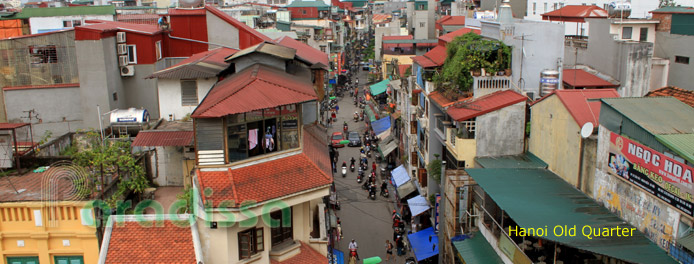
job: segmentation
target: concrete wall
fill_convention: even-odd
[[[163,79],[159,79],[158,82],[159,110],[162,118],[168,119],[171,114],[175,120],[179,120],[183,118],[188,114],[193,112],[197,105],[193,106],[182,106],[181,89],[181,80]],[[204,98],[215,83],[217,79],[197,79],[197,88],[198,104]]]
[[[122,78],[122,85],[123,93],[118,93],[118,100],[124,100],[125,107],[127,108],[131,107],[147,109],[152,119],[157,119],[160,117],[157,91],[157,79],[144,79],[155,72],[155,64],[140,64],[138,65],[134,65],[135,71],[135,76],[129,77],[118,77]]]
[[[11,90],[4,91],[4,94],[8,120],[21,120],[21,122],[29,122],[27,111],[34,110],[34,112],[41,120],[40,124],[35,118],[31,120],[34,140],[38,142],[45,134],[47,130],[52,132],[52,137],[56,137],[83,128],[82,123],[82,107],[80,97],[80,87],[69,87],[67,88],[49,88],[33,89]]]
[[[668,252],[670,243],[678,232],[680,217],[680,212],[668,205],[658,198],[649,194],[642,189],[627,182],[620,177],[614,175],[608,172],[611,169],[608,167],[610,139],[610,131],[599,125],[597,153],[597,165],[595,171],[595,180],[593,185],[594,191],[594,199],[630,224],[636,227],[655,243]]]
[[[184,169],[183,165],[184,159],[182,147],[170,146],[163,147],[156,147],[156,155],[152,155],[152,164],[155,164],[157,169],[154,180],[158,186],[183,186],[183,179]]]
[[[590,1],[582,0],[527,0],[527,14],[525,19],[537,21],[542,20],[541,14],[553,11],[554,3],[557,3],[557,8],[560,8],[559,3],[563,3],[566,5],[571,5],[594,4],[602,8],[607,9],[605,5],[615,0],[594,0]],[[649,0],[630,0],[632,7],[630,18],[645,18],[651,15],[647,12],[658,8],[659,1]],[[535,12],[533,12],[533,3],[535,3],[536,8]],[[548,8],[544,8],[546,2]],[[572,30],[575,31],[575,24]],[[511,1],[513,6],[515,2]],[[514,14],[516,9],[514,7]],[[567,32],[569,30],[567,26]]]
[[[522,19],[526,15],[528,2],[527,0],[510,0],[510,4],[512,8],[512,11],[514,18]],[[501,6],[502,0],[482,0],[480,3],[480,10],[494,10],[498,11],[499,7]]]
[[[677,34],[671,34],[668,32],[656,32],[656,45],[654,49],[654,56],[669,60],[669,71],[667,79],[667,85],[675,86],[690,90],[694,90],[692,83],[694,83],[694,60],[694,47],[690,44],[694,42],[694,36],[681,35]],[[676,63],[675,61],[675,56],[681,56],[690,58],[690,64]]]
[[[383,12],[387,14],[391,14],[394,11],[396,11],[400,9],[401,8],[406,8],[406,2],[402,1],[404,2],[385,2],[383,5]]]
[[[534,154],[548,164],[548,169],[556,174],[573,186],[577,186],[580,142],[580,127],[557,96],[553,95],[532,106],[531,111],[531,128],[528,151]]]
[[[646,34],[647,39],[646,42],[654,43],[656,39],[655,32],[656,24],[654,23],[644,24],[646,23],[632,23],[626,22],[619,24],[618,19],[615,19],[613,24],[610,24],[610,34],[616,34],[620,40],[629,41],[640,41],[640,32],[641,28],[647,28],[648,30]],[[622,34],[625,27],[631,27],[632,29],[631,38],[624,39]]]
[[[383,36],[396,36],[400,35],[399,21],[396,19],[390,23],[385,27],[379,27],[374,29],[375,35],[375,61],[381,61],[381,56],[382,58],[381,52],[383,43],[382,42]]]
[[[29,22],[31,31],[31,34],[35,34],[40,33],[40,31],[44,32],[46,30],[57,30],[65,28],[63,22],[64,21],[80,20],[84,26],[84,20],[94,19],[101,20],[114,21],[114,15],[82,15],[80,16],[65,16],[43,17],[35,17],[29,18]]]
[[[414,38],[417,39],[427,39],[429,38],[428,27],[428,13],[427,9],[422,11],[414,11],[414,16],[413,21],[412,28],[414,28]]]
[[[477,145],[476,149],[477,157],[508,155],[516,155],[522,153],[524,148],[525,112],[525,101],[476,117],[476,130],[475,137]]]
[[[208,38],[209,43],[219,44],[239,49],[239,33],[238,29],[232,26],[215,15],[207,11],[206,20],[207,26]],[[219,46],[213,45],[209,45],[209,49],[213,49]]]
[[[408,1],[406,4],[406,20],[407,24],[406,24],[408,32],[414,28],[415,28],[414,19],[415,17],[414,2],[412,2]]]

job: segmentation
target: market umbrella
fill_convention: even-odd
[[[376,256],[376,257],[367,258],[363,260],[363,264],[377,264],[382,262],[382,259],[380,257]]]
[[[337,98],[335,96],[331,96],[329,99],[333,100]]]
[[[339,142],[341,143],[339,144],[349,144],[350,141],[348,140],[343,140]]]

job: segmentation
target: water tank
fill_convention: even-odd
[[[110,113],[110,121],[111,125],[141,124],[148,123],[150,117],[148,111],[145,109],[130,108],[128,109],[117,109]]]
[[[613,18],[628,18],[631,12],[631,3],[628,1],[613,1],[609,3],[607,11],[608,11],[608,17]]]
[[[540,89],[540,96],[542,97],[548,94],[557,89],[558,89],[559,83],[559,72],[555,70],[544,70],[541,72]]]

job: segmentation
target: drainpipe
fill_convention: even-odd
[[[583,162],[584,152],[585,138],[581,137],[580,141],[579,156],[579,164],[577,180],[577,189],[583,191],[583,186],[582,182]]]

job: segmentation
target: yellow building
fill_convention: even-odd
[[[97,263],[99,252],[96,228],[93,224],[93,210],[85,208],[89,202],[85,201],[70,201],[72,196],[72,184],[63,179],[51,178],[53,168],[43,173],[31,173],[21,176],[8,177],[0,182],[0,253],[4,263],[17,264],[70,264]]]
[[[581,127],[586,123],[591,122],[597,131],[600,107],[600,102],[594,99],[602,98],[619,97],[618,93],[613,89],[583,89],[581,90],[558,90],[533,104],[531,108],[531,119],[529,145],[529,151],[548,164],[548,168],[570,184],[582,190],[590,195],[591,191],[585,189],[591,187],[587,178],[592,175],[591,170],[585,166],[594,166],[594,156],[592,162],[585,162],[592,158],[588,156],[584,157],[583,168],[579,168],[581,156],[582,141],[591,142],[590,138],[585,140],[580,136]],[[583,153],[595,153],[596,144],[588,144],[587,148],[584,143]],[[590,147],[592,151],[585,149]]]

